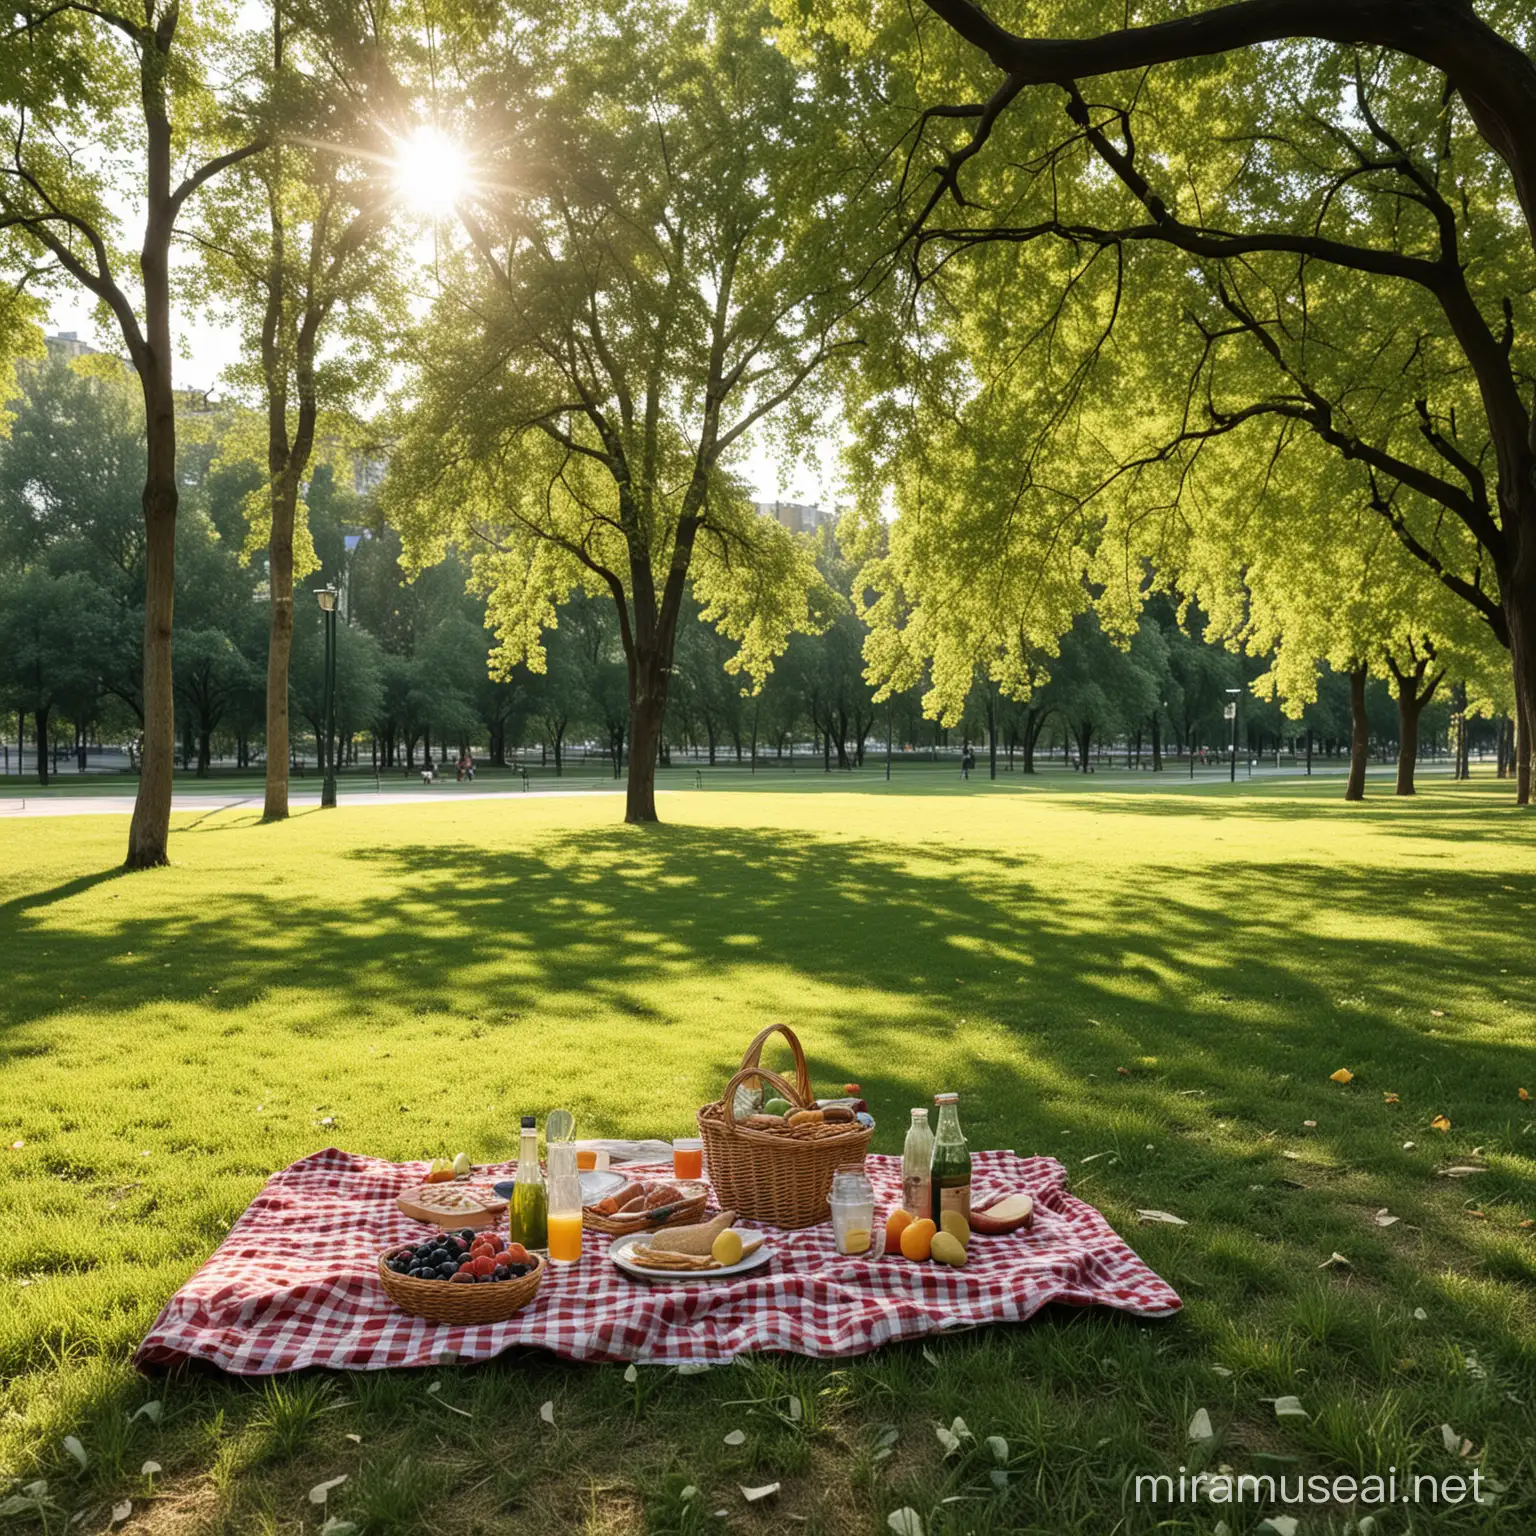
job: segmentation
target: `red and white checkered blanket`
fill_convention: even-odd
[[[774,1350],[819,1357],[857,1356],[892,1341],[987,1324],[1024,1321],[1049,1302],[1107,1306],[1150,1317],[1166,1316],[1182,1306],[1177,1294],[1136,1256],[1095,1209],[1065,1192],[1065,1169],[1055,1160],[990,1150],[972,1159],[976,1206],[1023,1187],[1037,1200],[1033,1232],[975,1239],[966,1268],[837,1256],[828,1224],[793,1233],[769,1232],[776,1254],[768,1265],[728,1282],[650,1283],[628,1279],[606,1258],[607,1238],[586,1232],[578,1265],[552,1265],[533,1303],[505,1322],[467,1326],[427,1322],[396,1309],[377,1282],[377,1255],[428,1230],[398,1212],[394,1196],[422,1181],[426,1164],[396,1164],[328,1148],[274,1175],[203,1268],[172,1297],[135,1355],[140,1368],[159,1368],[202,1359],[238,1375],[263,1375],[311,1366],[375,1369],[490,1358],[513,1346],[536,1346],[574,1360],[722,1364],[747,1351]],[[900,1159],[875,1155],[866,1163],[881,1206],[899,1199]],[[670,1177],[670,1167],[643,1164],[624,1169],[636,1177]]]

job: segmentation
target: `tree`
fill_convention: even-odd
[[[1536,209],[1536,67],[1517,45],[1525,15],[1514,5],[1485,6],[1486,21],[1464,0],[1242,0],[1193,12],[1169,2],[1142,9],[1151,24],[1129,28],[1122,7],[1038,5],[1029,14],[1044,36],[1015,37],[966,0],[928,0],[929,11],[975,52],[947,54],[933,27],[911,27],[901,6],[882,11],[878,44],[926,103],[955,94],[916,116],[904,184],[919,316],[933,319],[947,346],[921,334],[939,394],[967,391],[962,439],[995,413],[1018,422],[1005,446],[1012,484],[986,502],[962,552],[977,563],[1035,539],[1061,564],[1092,564],[1118,609],[1137,601],[1146,558],[1217,614],[1257,503],[1260,517],[1330,517],[1361,499],[1421,565],[1510,645],[1522,710],[1536,700],[1536,450],[1528,405],[1532,217]],[[1310,495],[1288,508],[1267,492],[1270,466],[1293,454],[1313,467]],[[953,554],[929,581],[956,588],[959,560]],[[1100,18],[1112,31],[1076,37]]]
[[[98,661],[110,636],[110,611],[98,586],[82,572],[52,573],[40,564],[0,578],[0,691],[9,707],[35,716],[38,779],[45,786],[49,781],[48,735],[50,715],[57,706],[73,707],[79,719],[87,714],[98,693]]]
[[[138,11],[66,0],[22,7],[0,43],[0,88],[8,153],[0,175],[0,228],[11,229],[89,292],[113,315],[142,389],[147,451],[142,503],[145,533],[145,591],[143,665],[144,756],[125,860],[129,869],[166,864],[175,746],[171,640],[178,491],[170,248],[183,207],[202,185],[264,147],[259,132],[200,160],[198,156],[241,132],[237,114],[220,112],[210,61],[219,34],[200,25],[174,0],[146,0]],[[104,195],[109,173],[87,167],[116,167],[124,153],[137,153],[144,226],[136,264],[137,305],[121,274],[124,262]]]
[[[773,520],[757,516],[729,468],[755,428],[772,420],[792,441],[816,423],[836,362],[851,351],[859,253],[869,244],[874,211],[860,195],[861,156],[838,109],[841,71],[813,69],[773,41],[769,11],[756,6],[593,0],[545,28],[520,30],[468,86],[488,120],[478,139],[479,192],[461,212],[471,252],[451,262],[414,381],[417,405],[385,492],[414,566],[433,561],[452,543],[468,552],[499,640],[498,667],[545,665],[540,639],[558,604],[578,590],[613,602],[625,657],[630,746],[626,820],[656,821],[654,781],[680,615],[690,583],[709,621],[739,645],[730,667],[759,680],[792,631],[814,623],[808,596],[818,584],[810,554]]]
[[[22,363],[18,375],[21,392],[8,438],[0,443],[0,565],[17,571],[38,562],[57,575],[78,571],[94,582],[93,629],[103,641],[94,665],[99,688],[123,701],[142,724],[142,664],[144,533],[141,496],[144,474],[143,410],[134,397],[133,376],[114,359],[86,358],[72,364],[58,356]],[[107,617],[106,629],[96,630],[95,616]]]
[[[267,547],[270,611],[266,688],[265,820],[288,815],[288,677],[294,619],[294,581],[317,568],[300,497],[325,413],[333,430],[345,433],[350,411],[383,384],[388,330],[401,316],[400,286],[394,274],[402,258],[383,239],[399,209],[389,165],[368,148],[379,136],[377,123],[398,115],[399,89],[391,77],[392,11],[342,1],[292,19],[276,4],[260,74],[284,121],[284,136],[225,177],[217,195],[205,200],[196,237],[204,255],[200,279],[211,284],[230,320],[243,331],[247,358],[231,371],[232,383],[258,391],[263,404],[265,484],[251,507],[252,535]]]

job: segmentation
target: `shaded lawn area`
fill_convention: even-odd
[[[1536,827],[1487,782],[1345,808],[1333,783],[1278,782],[1178,793],[1063,793],[972,783],[944,796],[870,783],[843,793],[667,796],[660,829],[622,828],[611,799],[352,807],[262,828],[249,813],[186,814],[169,871],[118,877],[119,818],[6,822],[0,879],[0,1147],[0,1230],[0,1476],[46,1477],[60,1513],[102,1530],[114,1500],[132,1498],[135,1530],[318,1530],[309,1487],[347,1472],[327,1511],[368,1531],[696,1531],[744,1531],[878,1532],[905,1505],[947,1532],[1253,1531],[1265,1510],[1135,1504],[1131,1475],[1227,1466],[1256,1473],[1471,1473],[1505,1489],[1491,1508],[1388,1510],[1376,1531],[1530,1530],[1536,1390],[1536,1138],[1530,935],[1536,904]],[[971,1144],[1050,1154],[1187,1301],[1183,1316],[1161,1324],[1057,1311],[1026,1326],[892,1348],[854,1364],[768,1359],[691,1377],[512,1357],[473,1370],[298,1378],[266,1386],[199,1376],[147,1384],[126,1363],[162,1302],[206,1257],[270,1171],[328,1143],[389,1157],[514,1155],[518,1114],[572,1107],[580,1134],[679,1135],[728,1078],[751,1034],[775,1018],[795,1025],[821,1088],[859,1080],[879,1121],[875,1151],[899,1152],[909,1107],[956,1088]],[[977,1437],[948,1458],[933,1431],[959,1414]],[[1302,1532],[1342,1527],[1337,1509],[1298,1510]],[[1007,1486],[996,1487],[987,1435],[1008,1440]],[[1310,1417],[1279,1421],[1265,1399],[1296,1394]],[[750,1509],[738,1489],[773,1481],[781,1495]],[[1137,1224],[1146,1207],[1177,1213],[1187,1227]],[[1203,1407],[1216,1437],[1191,1444],[1186,1426]],[[61,1446],[68,1434],[90,1455],[83,1473]],[[1474,1448],[1453,1458],[1442,1424]],[[129,1413],[163,1399],[159,1423]]]

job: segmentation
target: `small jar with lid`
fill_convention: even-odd
[[[829,1198],[834,1240],[838,1253],[847,1256],[874,1256],[874,1189],[861,1165],[848,1165],[835,1171]]]

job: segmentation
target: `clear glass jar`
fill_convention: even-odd
[[[874,1189],[862,1167],[839,1168],[834,1175],[829,1201],[835,1246],[838,1253],[847,1256],[876,1256],[874,1237]]]

